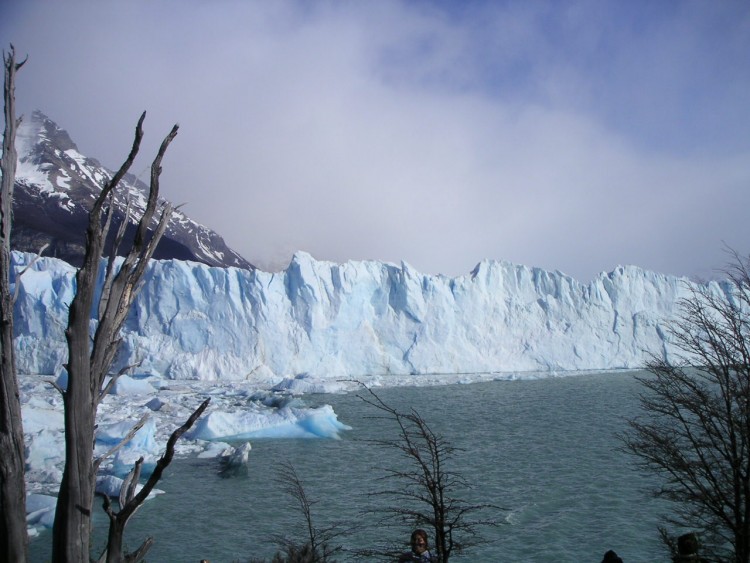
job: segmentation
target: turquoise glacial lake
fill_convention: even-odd
[[[637,415],[639,386],[632,373],[612,372],[527,380],[521,379],[441,386],[375,389],[384,401],[400,410],[416,409],[434,430],[458,449],[448,468],[459,472],[474,486],[461,494],[474,502],[486,502],[503,508],[486,513],[501,525],[482,530],[486,543],[451,558],[456,561],[519,562],[599,562],[606,550],[613,549],[628,563],[669,560],[658,538],[659,513],[665,508],[647,494],[654,481],[634,468],[633,459],[618,450],[617,434],[626,430],[626,419]],[[292,539],[304,540],[304,522],[297,507],[276,481],[279,462],[292,463],[313,502],[313,520],[319,528],[336,522],[357,529],[338,539],[344,550],[335,557],[339,562],[356,560],[348,551],[390,541],[408,541],[409,527],[392,530],[372,524],[363,510],[387,504],[389,499],[369,494],[384,489],[381,467],[403,467],[405,462],[395,452],[376,447],[369,440],[396,436],[393,423],[376,418],[378,413],[354,394],[303,396],[308,405],[331,404],[341,421],[353,428],[338,439],[254,439],[247,474],[222,479],[215,460],[184,458],[173,461],[159,487],[167,493],[147,502],[130,522],[125,538],[132,550],[148,534],[156,540],[146,560],[154,562],[229,562],[272,557],[278,548],[273,539],[280,534]],[[32,541],[32,561],[49,560],[49,532]],[[100,517],[97,522],[100,543],[107,523]]]

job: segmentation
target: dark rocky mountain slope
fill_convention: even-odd
[[[96,160],[82,155],[67,133],[38,110],[23,120],[17,136],[18,166],[15,183],[13,209],[14,216],[11,243],[13,249],[36,253],[45,244],[49,244],[43,255],[59,258],[78,266],[82,259],[89,210],[102,186],[114,174]],[[253,265],[227,246],[222,237],[212,230],[197,223],[177,209],[153,257],[160,259],[190,260],[213,266],[253,269]],[[116,227],[124,218],[128,196],[138,217],[146,202],[148,187],[133,176],[127,175],[117,190],[111,235],[116,232]],[[131,213],[130,224],[126,233],[132,237],[135,226]]]

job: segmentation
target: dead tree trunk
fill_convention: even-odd
[[[126,219],[117,235],[109,259],[99,306],[94,309],[94,298],[104,244],[114,209],[114,191],[132,164],[138,152],[143,134],[144,112],[137,124],[133,145],[129,156],[95,201],[89,216],[84,261],[76,276],[76,294],[70,306],[68,326],[66,333],[69,355],[67,367],[69,384],[63,393],[64,407],[66,458],[53,527],[53,562],[80,562],[89,560],[91,528],[91,515],[94,497],[96,472],[101,461],[93,458],[95,421],[98,405],[105,393],[104,380],[109,373],[120,343],[120,331],[138,291],[146,267],[168,223],[172,210],[168,204],[162,212],[156,228],[149,239],[148,229],[157,207],[162,158],[177,133],[176,125],[163,141],[151,168],[150,192],[146,209],[139,221],[134,240],[118,269],[115,263],[118,247],[122,240]],[[96,328],[92,343],[89,330],[91,320],[95,321]]]
[[[15,145],[16,129],[20,121],[15,119],[15,73],[24,63],[16,64],[14,50],[11,44],[9,55],[4,55],[5,77],[4,97],[5,107],[5,124],[1,163],[2,173],[2,185],[0,189],[0,560],[12,563],[26,561],[27,539],[25,506],[24,447],[22,421],[13,342],[13,298],[10,288],[10,269],[11,259],[10,240],[12,216],[12,202],[17,156]]]

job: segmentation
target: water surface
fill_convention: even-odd
[[[639,386],[631,373],[605,373],[533,380],[495,381],[465,385],[380,389],[376,390],[383,400],[402,411],[414,407],[436,431],[460,449],[451,465],[476,486],[464,494],[478,502],[489,502],[507,509],[493,514],[503,525],[485,530],[489,544],[453,558],[457,561],[554,562],[598,562],[606,550],[613,549],[628,563],[668,560],[657,535],[659,505],[646,494],[650,480],[632,468],[632,459],[618,450],[616,434],[625,430],[625,418],[637,414]],[[267,439],[253,441],[248,475],[231,478],[219,478],[214,460],[180,459],[172,463],[159,487],[168,493],[148,502],[131,521],[126,538],[131,549],[147,534],[157,538],[147,561],[188,562],[206,558],[213,562],[246,561],[251,557],[271,557],[276,549],[271,539],[278,534],[304,539],[300,513],[274,480],[278,462],[291,462],[304,483],[307,494],[317,501],[313,509],[316,525],[323,526],[335,521],[363,526],[341,542],[346,547],[367,546],[394,538],[381,537],[390,532],[371,525],[361,511],[375,502],[368,493],[384,488],[377,480],[383,465],[405,463],[393,453],[375,447],[365,440],[395,437],[393,424],[370,417],[379,413],[352,394],[305,396],[309,405],[331,404],[341,421],[353,427],[341,440]],[[49,533],[32,542],[33,561],[47,558]],[[403,540],[408,541],[409,529],[403,529]],[[344,553],[337,560],[353,560]]]

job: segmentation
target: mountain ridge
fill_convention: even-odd
[[[11,248],[19,251],[37,253],[43,245],[48,245],[45,255],[62,259],[73,265],[80,265],[83,255],[89,211],[104,182],[112,178],[113,172],[102,165],[97,159],[82,155],[68,133],[40,111],[35,110],[30,119],[22,121],[16,139],[18,166],[15,180],[13,208],[14,217],[11,235]],[[196,222],[177,208],[174,213],[153,257],[157,259],[174,259],[195,261],[209,266],[234,267],[252,270],[256,267],[229,247],[218,233]],[[112,227],[108,245],[125,215],[129,196],[136,215],[144,209],[149,187],[131,174],[126,174],[117,190]],[[135,226],[131,213],[125,237],[126,241],[134,235]]]

